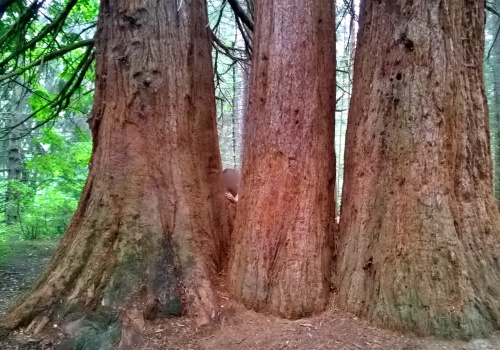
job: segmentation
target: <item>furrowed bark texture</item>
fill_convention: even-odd
[[[26,103],[26,98],[23,97],[20,87],[16,87],[12,92],[12,97],[14,101],[20,101],[17,110],[11,111],[11,115],[7,123],[7,127],[12,129],[9,134],[9,138],[4,141],[4,148],[3,152],[6,156],[7,186],[4,205],[5,215],[5,223],[8,225],[13,225],[19,222],[19,205],[21,194],[14,184],[18,181],[23,180],[27,180],[23,175],[24,152],[23,152],[21,135],[26,132],[22,126],[14,127],[25,119],[22,108]]]
[[[355,62],[354,88],[348,124],[345,171],[337,265],[338,277],[338,298],[340,306],[382,326],[444,336],[471,337],[483,336],[498,328],[500,320],[500,218],[492,191],[492,166],[489,142],[487,110],[483,81],[484,1],[366,0],[361,5],[360,29]]]
[[[158,303],[158,313],[179,314],[181,304],[192,306],[193,315],[204,323],[216,314],[217,306],[210,279],[219,269],[226,250],[227,235],[226,208],[220,184],[221,162],[217,141],[211,49],[205,4],[204,0],[166,1],[151,1],[103,0],[101,4],[97,46],[97,77],[94,107],[90,122],[94,140],[90,173],[77,211],[49,268],[33,290],[7,317],[5,325],[10,329],[26,324],[36,315],[47,313],[55,303],[89,309],[105,307],[115,310],[124,306],[136,296],[145,303]]]
[[[335,177],[334,130],[333,120],[335,99],[334,10],[331,1],[280,0],[271,2],[256,1],[255,52],[252,65],[249,110],[245,126],[245,139],[243,165],[243,184],[234,233],[235,244],[231,251],[229,272],[231,290],[234,296],[248,307],[259,311],[272,313],[288,318],[298,318],[323,310],[327,304],[330,288],[331,253],[334,223],[334,181]]]

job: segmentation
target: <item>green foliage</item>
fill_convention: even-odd
[[[37,122],[30,125],[16,124],[15,128],[37,129],[58,118],[63,117],[69,112],[87,113],[92,100],[94,73],[93,65],[94,57],[94,44],[93,37],[95,32],[99,4],[97,0],[54,0],[48,1],[15,2],[2,17],[0,28],[0,91],[10,99],[8,91],[20,86],[30,95],[31,110],[25,116],[26,121],[35,116]],[[12,130],[0,120],[0,140],[8,137]],[[0,100],[0,105],[5,101]]]
[[[84,122],[90,112],[93,100],[94,76],[94,52],[93,37],[95,32],[99,4],[98,0],[63,0],[35,1],[15,1],[2,16],[0,23],[0,116],[0,197],[3,209],[0,218],[0,240],[5,240],[8,236],[17,235],[29,239],[63,234],[69,221],[75,210],[88,172],[87,165],[91,150],[90,132]]]
[[[10,184],[19,195],[18,204],[18,223],[15,228],[11,228],[12,232],[20,234],[26,239],[32,239],[63,234],[75,210],[88,173],[87,167],[92,145],[87,133],[81,132],[69,138],[53,129],[46,129],[42,136],[34,141],[42,151],[35,155],[29,160],[25,162],[25,169],[34,176],[28,181],[18,180],[11,181]]]

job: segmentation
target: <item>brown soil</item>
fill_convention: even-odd
[[[487,340],[476,340],[469,342],[440,340],[433,338],[419,338],[376,328],[352,315],[341,312],[332,308],[321,315],[305,319],[291,321],[254,313],[229,300],[226,295],[222,294],[224,312],[217,324],[197,329],[186,317],[174,318],[145,324],[140,339],[136,339],[138,350],[285,350],[292,349],[317,350],[342,349],[346,350],[371,349],[411,350],[500,350],[500,334],[496,334]],[[9,249],[9,254],[0,257],[0,317],[14,301],[36,278],[54,251],[55,242],[30,243],[23,242]],[[27,335],[22,332],[18,332],[0,342],[0,349],[45,350],[60,349],[59,343],[68,336],[59,325],[50,325],[51,333],[38,336]]]
[[[30,288],[32,284],[41,273],[44,267],[50,259],[58,246],[58,239],[45,240],[23,241],[19,239],[10,239],[4,242],[0,242],[0,318],[4,315],[8,308],[24,293]]]

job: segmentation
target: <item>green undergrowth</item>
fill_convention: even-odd
[[[12,263],[21,264],[28,259],[32,258],[45,257],[52,255],[56,249],[59,243],[59,239],[55,238],[48,239],[28,240],[24,240],[17,236],[4,236],[2,240],[0,240],[0,268],[8,263]]]

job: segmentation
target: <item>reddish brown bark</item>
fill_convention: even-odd
[[[202,323],[217,315],[217,301],[212,289],[211,278],[219,269],[226,252],[227,236],[227,211],[220,182],[221,163],[217,141],[211,50],[205,0],[151,1],[106,0],[101,2],[97,40],[97,78],[94,107],[90,121],[94,142],[90,173],[77,211],[47,271],[30,294],[6,317],[5,326],[10,329],[25,325],[38,315],[46,314],[57,305],[57,309],[128,309],[133,301],[146,318],[158,313],[178,314],[180,302]]]
[[[382,326],[444,336],[472,337],[485,335],[500,326],[500,218],[492,191],[492,166],[489,142],[487,110],[483,83],[484,1],[443,1],[365,0],[361,7],[360,28],[355,63],[354,87],[348,124],[346,158],[338,257],[338,299],[341,306]]]
[[[255,51],[252,65],[249,110],[245,126],[245,139],[243,162],[243,183],[234,232],[235,241],[229,268],[231,292],[248,307],[260,311],[274,313],[287,318],[297,318],[323,310],[328,302],[330,283],[331,248],[334,220],[334,181],[335,177],[334,132],[333,120],[335,99],[334,94],[335,57],[334,52],[334,10],[331,1],[278,0],[273,2],[256,1]]]

